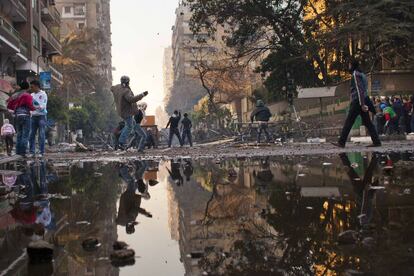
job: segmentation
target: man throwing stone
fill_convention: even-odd
[[[114,99],[119,116],[125,121],[125,126],[122,131],[119,140],[119,147],[122,151],[127,149],[127,143],[129,136],[134,129],[134,117],[138,112],[137,102],[144,98],[144,97],[148,95],[148,91],[144,92],[141,94],[135,96],[130,87],[130,78],[124,75],[121,79],[121,84],[112,87],[111,90],[114,96]]]
[[[350,131],[359,114],[361,116],[363,124],[367,127],[373,143],[373,144],[368,147],[381,147],[381,142],[377,132],[371,120],[369,115],[369,111],[375,112],[373,105],[367,94],[368,84],[367,79],[365,75],[360,69],[359,63],[355,59],[350,65],[350,73],[352,74],[351,81],[351,102],[349,112],[347,117],[339,140],[337,143],[333,143],[334,145],[339,147],[344,148]]]

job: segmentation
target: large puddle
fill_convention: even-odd
[[[414,275],[414,159],[412,153],[398,154],[352,154],[337,156],[318,156],[295,158],[215,160],[193,162],[188,160],[161,163],[136,161],[128,163],[79,163],[68,167],[64,164],[37,162],[3,167],[0,191],[0,275],[274,275]],[[28,243],[43,239],[54,245],[54,261],[48,264],[30,264],[26,251]],[[110,259],[115,241],[125,241],[136,253],[133,261],[115,266]],[[81,243],[89,238],[97,238],[100,246],[86,251]]]

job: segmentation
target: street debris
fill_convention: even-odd
[[[115,243],[114,241],[113,248],[115,251],[118,250],[126,249],[130,246],[128,244],[122,241],[116,241]]]
[[[75,223],[77,224],[75,225],[91,225],[91,223],[87,221],[79,221]]]
[[[119,249],[121,250],[116,250],[112,253],[111,253],[110,257],[112,265],[116,267],[122,267],[131,265],[135,264],[135,251],[131,249]]]
[[[356,244],[358,240],[358,234],[356,231],[352,230],[346,230],[348,231],[341,232],[338,236],[337,240],[339,244],[346,244],[344,245],[351,244]]]
[[[30,262],[33,263],[44,263],[51,262],[53,259],[54,248],[53,245],[43,240],[36,240],[38,241],[34,241],[30,242],[27,248],[27,253],[29,257]]]
[[[98,239],[96,238],[88,238],[82,242],[82,246],[85,251],[94,251],[98,249],[101,245]]]

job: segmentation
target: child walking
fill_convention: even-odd
[[[8,119],[5,119],[4,122],[3,126],[1,128],[1,137],[5,140],[6,148],[6,149],[8,156],[11,156],[12,151],[13,147],[13,138],[15,133],[16,133],[15,129],[12,124],[10,124]]]

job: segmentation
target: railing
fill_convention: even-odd
[[[44,34],[47,41],[54,49],[60,52],[62,51],[62,47],[59,41],[54,35],[51,31],[45,24],[41,23],[41,32],[42,36]]]
[[[45,5],[42,1],[41,3],[42,17],[45,17],[47,21],[48,18],[47,17],[48,15],[50,19],[59,25],[60,25],[61,21],[61,17],[60,13],[56,8],[55,6],[45,6]],[[46,12],[43,11],[47,10],[46,11]]]
[[[19,12],[20,12],[23,17],[27,18],[27,10],[25,6],[18,0],[11,0],[11,1],[15,6]]]
[[[2,28],[4,30],[19,43],[17,45],[20,50],[21,53],[27,57],[28,51],[27,43],[20,37],[20,34],[16,29],[12,28],[14,27],[2,18],[0,16],[0,28]]]
[[[49,6],[49,10],[56,21],[60,24],[61,20],[61,15],[59,11],[57,10],[55,6]]]
[[[47,38],[49,42],[56,50],[60,52],[62,51],[62,47],[60,42],[48,28],[47,33]]]
[[[0,18],[0,26],[5,30],[11,35],[15,37],[14,38],[18,39],[20,38],[20,34],[19,33],[16,29],[12,28],[14,27],[2,18]]]

